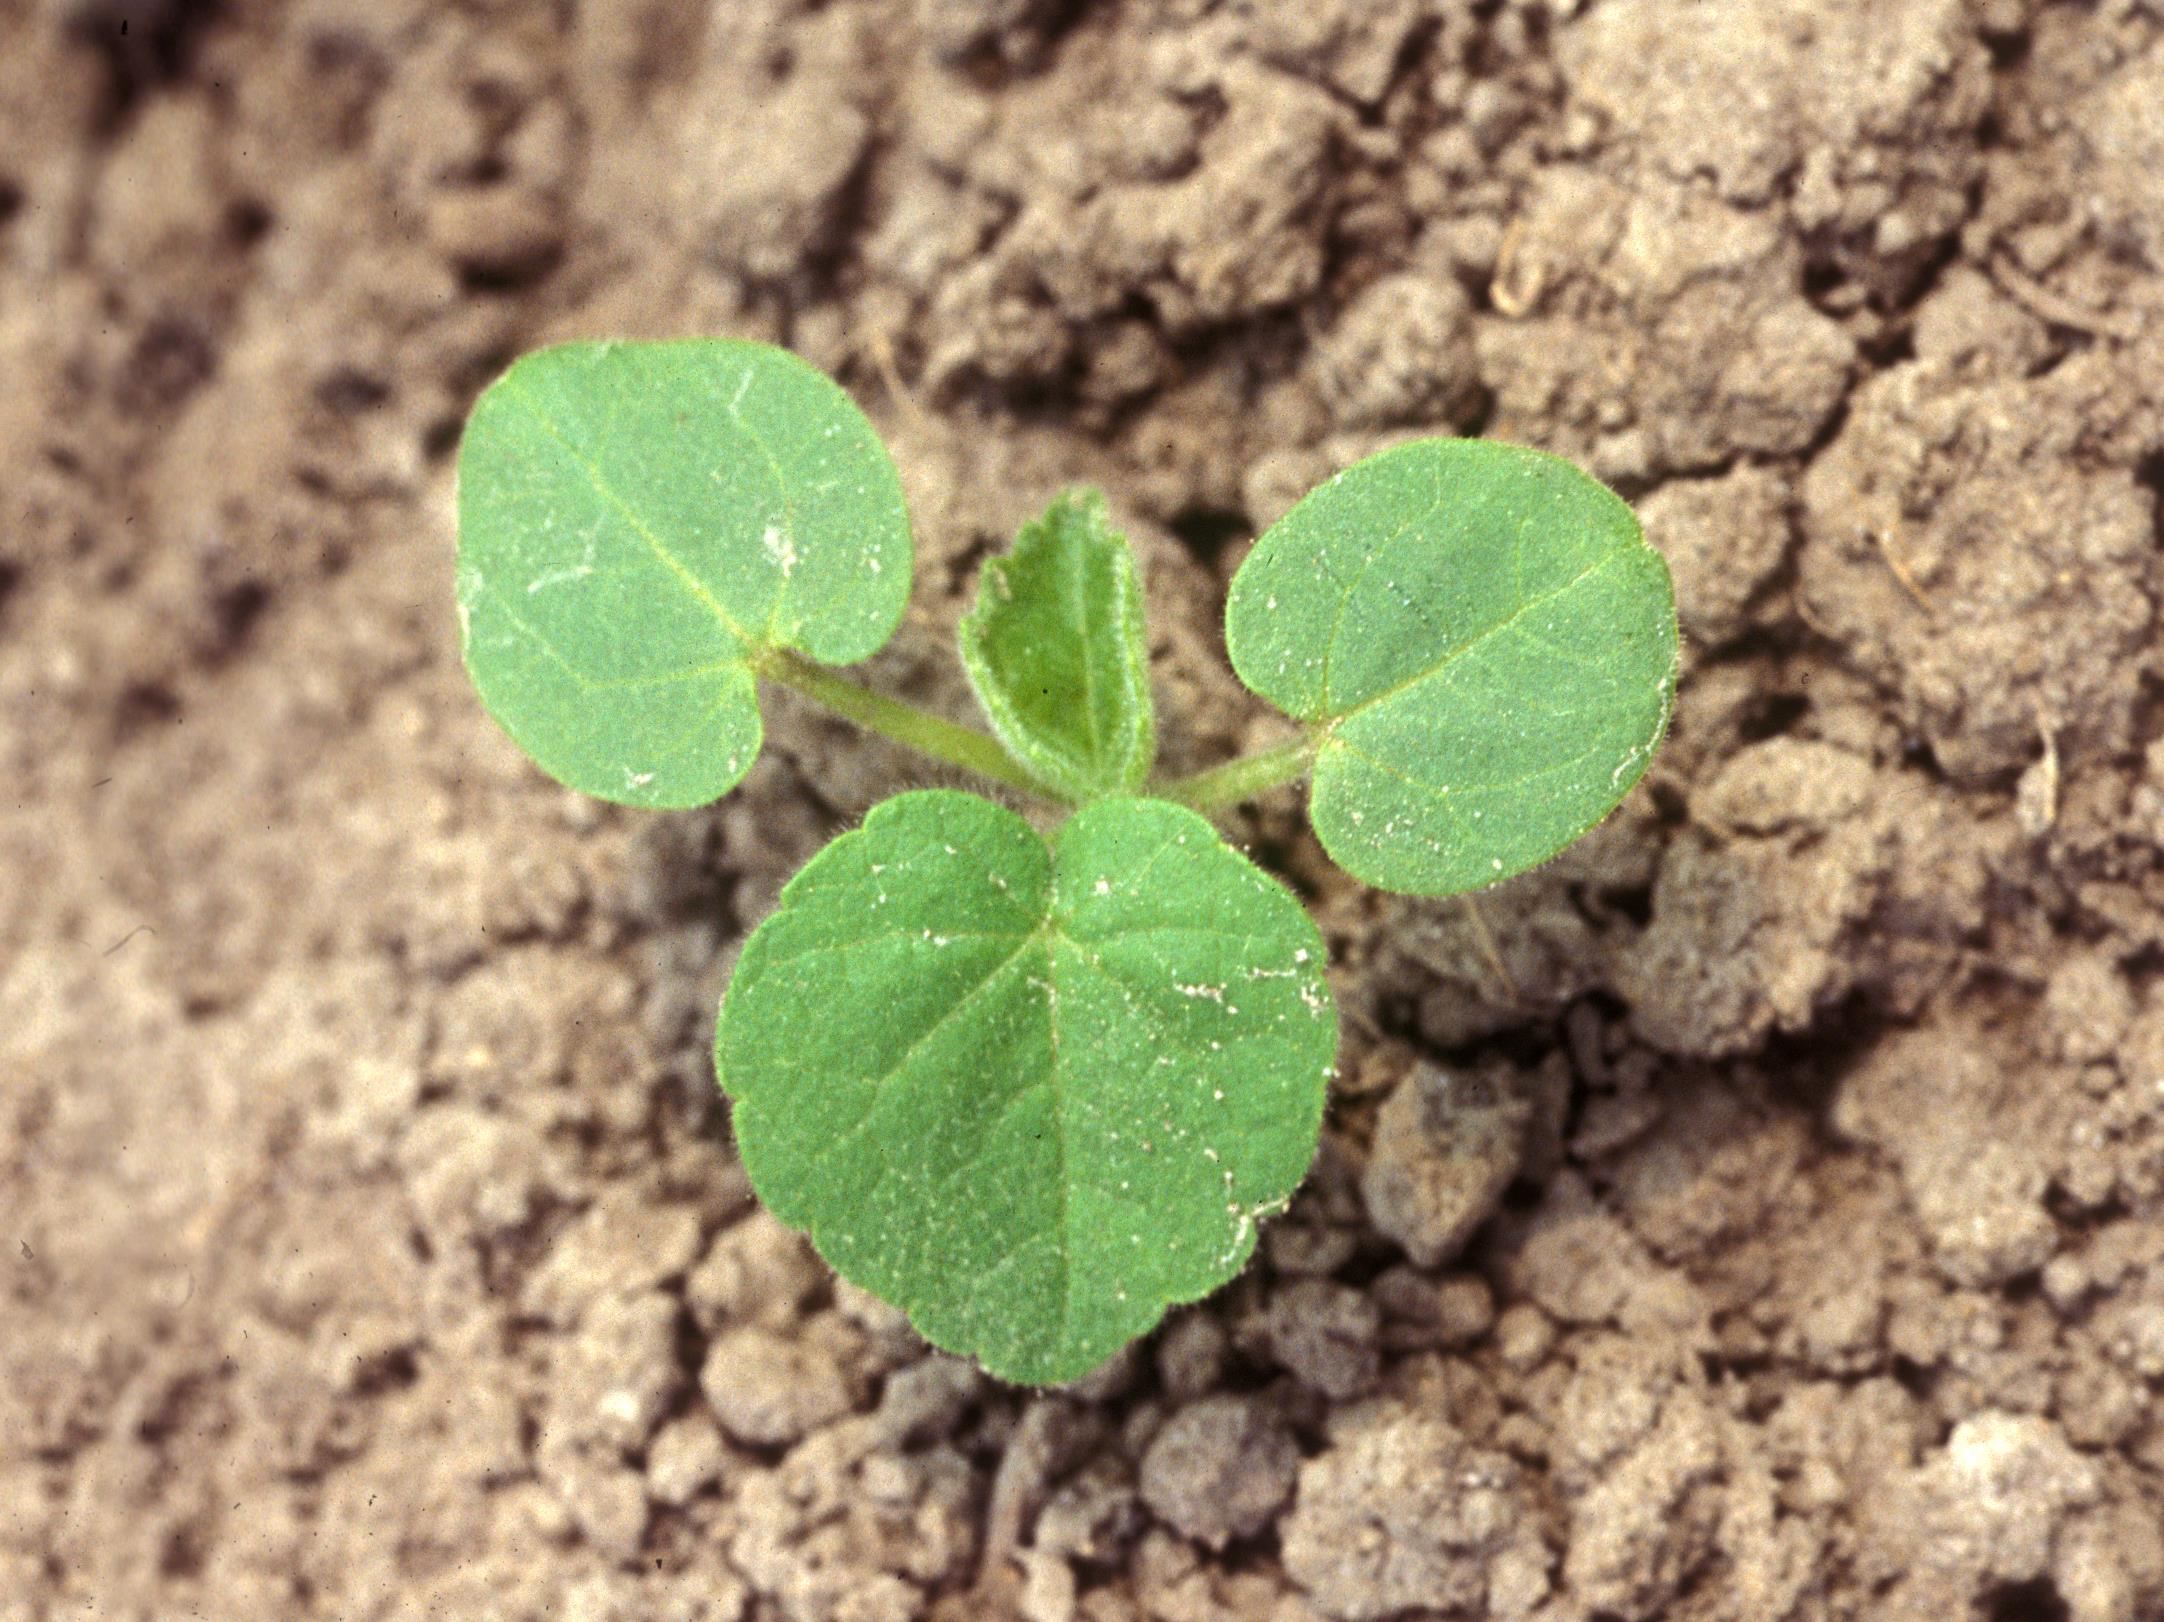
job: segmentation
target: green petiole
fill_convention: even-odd
[[[1299,738],[1191,775],[1161,781],[1153,786],[1155,794],[1206,814],[1222,811],[1307,775],[1314,764],[1315,746],[1311,739]]]
[[[756,663],[757,674],[821,704],[871,732],[925,756],[1060,806],[1073,804],[1025,770],[991,735],[874,691],[784,648],[765,652]],[[1313,764],[1314,744],[1303,737],[1187,776],[1162,780],[1152,785],[1154,795],[1207,814],[1227,809],[1305,776]]]
[[[872,732],[933,759],[964,769],[1010,788],[1058,803],[1067,803],[1034,778],[988,734],[945,719],[913,705],[873,691],[787,649],[771,647],[760,656],[755,667],[759,675],[810,698]]]

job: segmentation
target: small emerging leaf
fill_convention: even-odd
[[[1316,747],[1310,818],[1325,848],[1348,872],[1377,887],[1413,894],[1446,895],[1492,883],[1544,862],[1608,815],[1642,773],[1668,722],[1679,652],[1669,572],[1622,500],[1568,462],[1541,452],[1486,441],[1434,439],[1412,442],[1368,458],[1310,493],[1260,539],[1234,579],[1227,605],[1227,650],[1244,683],[1310,728]]]
[[[1085,806],[1048,843],[1017,815],[976,796],[942,789],[891,798],[802,869],[746,946],[723,1005],[715,1050],[744,1162],[760,1195],[781,1220],[806,1229],[841,1275],[906,1310],[926,1338],[1013,1380],[1047,1384],[1079,1377],[1157,1322],[1167,1304],[1198,1298],[1234,1275],[1254,1247],[1256,1222],[1288,1199],[1313,1158],[1337,1030],[1318,933],[1298,902],[1184,807],[1119,797]]]
[[[1102,498],[1092,491],[1073,491],[1059,497],[1042,518],[1023,527],[1010,553],[985,565],[976,606],[959,628],[960,649],[968,677],[1000,741],[1044,784],[1071,801],[1139,788],[1155,759],[1155,731],[1141,593],[1128,541],[1108,524]]]
[[[892,636],[910,593],[911,541],[898,476],[871,426],[839,386],[788,352],[748,341],[698,340],[660,343],[571,343],[525,355],[478,400],[459,455],[458,597],[467,666],[488,710],[545,771],[570,786],[612,801],[655,808],[702,805],[731,789],[755,760],[762,738],[753,664],[769,648],[790,647],[826,664],[869,658]]]

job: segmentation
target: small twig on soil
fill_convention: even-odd
[[[1474,894],[1467,893],[1460,898],[1472,927],[1477,945],[1488,965],[1498,978],[1511,1002],[1520,1004],[1525,1000],[1501,953],[1495,936]]]
[[[1022,1529],[1042,1497],[1051,1472],[1056,1438],[1063,1405],[1055,1398],[1032,1400],[1019,1419],[997,1466],[988,1494],[985,1528],[977,1582],[982,1585],[1008,1561],[1019,1546]]]
[[[1361,1006],[1341,994],[1339,1009],[1341,1021],[1356,1028],[1371,1041],[1380,1043],[1389,1040],[1389,1036],[1376,1016],[1371,1006]]]
[[[1987,266],[1990,276],[2006,293],[2047,323],[2123,342],[2134,342],[2141,336],[2138,322],[2111,312],[2095,310],[2064,297],[2019,270],[2002,254],[1991,259]]]
[[[1496,268],[1489,285],[1489,298],[1496,310],[1507,318],[1518,319],[1531,312],[1545,291],[1545,275],[1534,275],[1530,286],[1521,291],[1517,285],[1517,253],[1524,235],[1523,217],[1513,219],[1505,229],[1496,257]]]
[[[2042,747],[2041,757],[2023,774],[2017,786],[2015,810],[2018,823],[2030,837],[2041,837],[2055,825],[2059,812],[2061,767],[2052,718],[2040,710],[2037,721]]]
[[[1811,633],[1824,641],[1838,644],[1844,639],[1831,627],[1824,623],[1816,616],[1804,591],[1798,589],[1793,596],[1793,608],[1798,618]]]
[[[110,957],[140,934],[147,933],[156,936],[156,930],[147,924],[141,924],[103,951],[101,956]]]
[[[897,361],[891,335],[883,326],[870,326],[866,333],[865,341],[875,368],[887,393],[896,401],[921,431],[930,436],[938,436],[945,426],[923,407],[915,391],[902,378]]]
[[[1884,532],[1873,529],[1870,533],[1871,538],[1895,578],[1928,617],[1936,618],[1936,609],[1916,578],[1893,549],[1889,538]]]
[[[1688,824],[1709,834],[1726,844],[1738,843],[1745,837],[1742,830],[1725,821],[1686,798],[1685,803],[1685,817]]]

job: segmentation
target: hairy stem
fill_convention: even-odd
[[[1226,809],[1304,776],[1312,767],[1315,749],[1313,741],[1302,737],[1189,776],[1158,782],[1152,792],[1205,813]]]
[[[1031,776],[991,735],[945,719],[903,701],[888,698],[786,649],[770,649],[758,662],[758,674],[810,698],[872,732],[932,758],[1041,798],[1060,799]]]

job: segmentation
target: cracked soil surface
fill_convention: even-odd
[[[2154,0],[561,0],[0,0],[0,1472],[0,1618],[546,1618],[725,1622],[1862,1619],[2129,1622],[2164,1616],[2164,20]],[[1688,649],[1673,738],[1623,812],[1561,861],[1465,905],[1376,897],[1332,872],[1282,793],[1231,826],[1318,911],[1348,1032],[1321,1159],[1244,1277],[1071,1390],[1026,1395],[935,1354],[755,1208],[707,1060],[714,1002],[740,939],[818,845],[920,769],[785,701],[745,790],[705,813],[632,815],[548,784],[483,717],[457,661],[451,587],[451,451],[471,398],[519,350],[557,337],[705,332],[784,341],[845,379],[894,444],[920,532],[917,600],[872,680],[967,715],[946,638],[983,557],[1065,483],[1099,483],[1143,554],[1170,763],[1207,765],[1267,729],[1222,662],[1221,596],[1249,538],[1318,477],[1402,435],[1475,431],[1576,455],[1632,498],[1676,572]]]

